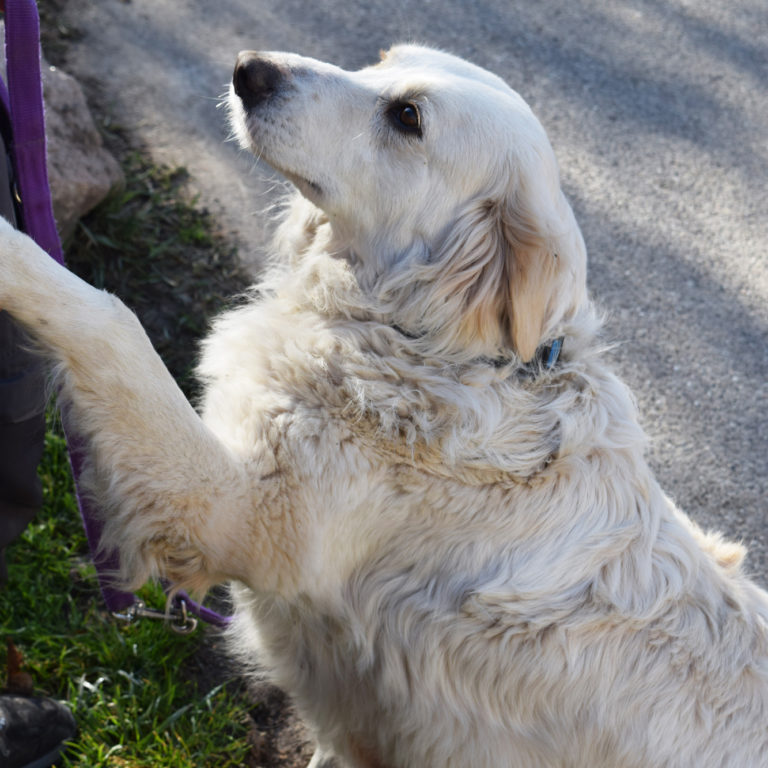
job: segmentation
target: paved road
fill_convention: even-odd
[[[242,48],[293,50],[353,68],[375,61],[379,49],[404,38],[433,44],[463,55],[503,76],[530,102],[548,130],[561,164],[564,184],[580,220],[589,249],[591,290],[608,312],[610,336],[620,343],[612,357],[638,396],[647,431],[653,437],[652,460],[667,491],[703,525],[721,528],[751,546],[750,569],[768,585],[768,14],[766,0],[596,0],[527,2],[523,0],[393,0],[389,2],[282,0],[99,0],[70,0],[68,21],[84,34],[72,47],[70,69],[106,99],[118,120],[144,139],[157,159],[188,166],[202,195],[242,244],[244,258],[257,265],[264,235],[261,212],[279,188],[271,174],[226,142],[227,129],[216,99],[228,83],[235,54]]]

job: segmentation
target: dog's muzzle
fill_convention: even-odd
[[[242,51],[238,55],[233,75],[233,85],[235,93],[241,100],[247,109],[254,108],[268,99],[278,90],[280,83],[283,79],[283,73],[275,64],[263,58],[256,51]]]

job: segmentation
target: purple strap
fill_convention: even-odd
[[[13,137],[12,153],[14,160],[17,187],[23,203],[24,229],[41,247],[60,263],[63,263],[63,255],[53,215],[46,165],[46,140],[44,122],[42,85],[40,68],[39,23],[35,0],[5,0],[6,50],[8,88],[8,101]]]
[[[13,138],[12,147],[16,184],[23,206],[23,228],[37,243],[59,263],[64,264],[63,254],[54,219],[46,166],[46,142],[39,42],[39,19],[35,0],[5,0],[0,6],[5,12],[5,39],[8,88],[0,81],[0,100],[10,117]],[[122,612],[137,601],[133,594],[117,589],[112,585],[112,574],[117,571],[119,562],[117,551],[102,554],[98,549],[103,526],[95,512],[92,500],[80,492],[79,481],[83,464],[84,449],[78,437],[68,433],[67,437],[78,502],[85,531],[94,562],[103,599],[111,612]],[[197,603],[181,592],[179,599],[184,600],[189,610],[204,620],[219,626],[225,625],[230,620]]]
[[[110,612],[123,612],[136,601],[135,595],[115,588],[112,575],[119,570],[119,557],[116,550],[105,552],[99,549],[103,524],[96,515],[92,500],[80,491],[80,478],[84,461],[84,449],[80,440],[76,436],[66,433],[70,462],[75,483],[76,496],[83,524],[103,599]]]

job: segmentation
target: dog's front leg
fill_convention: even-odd
[[[252,454],[236,458],[202,423],[156,354],[135,316],[117,298],[90,286],[49,258],[34,242],[0,219],[0,308],[9,311],[50,355],[57,366],[59,392],[67,413],[67,421],[84,443],[87,460],[83,480],[104,512],[106,545],[120,548],[124,581],[134,586],[151,576],[164,575],[186,589],[203,590],[216,581],[235,578],[268,592],[295,589],[297,563],[303,560],[298,532],[307,530],[297,511],[282,503],[281,480],[265,442],[255,441]]]

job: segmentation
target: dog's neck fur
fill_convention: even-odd
[[[372,352],[358,367],[381,366],[382,371],[362,373],[350,390],[351,399],[339,404],[356,419],[364,420],[373,417],[380,437],[391,436],[391,445],[400,444],[426,458],[432,450],[450,464],[452,473],[464,466],[469,483],[503,475],[525,483],[551,465],[562,448],[562,423],[568,423],[583,393],[604,386],[594,378],[603,366],[592,364],[600,349],[595,341],[600,324],[590,304],[585,304],[576,322],[562,324],[560,331],[567,340],[567,352],[556,367],[547,369],[534,363],[536,374],[509,347],[465,348],[444,338],[442,346],[428,328],[419,327],[408,312],[419,308],[419,299],[410,300],[404,314],[394,297],[384,301],[371,289],[365,290],[360,273],[366,266],[337,238],[323,212],[298,197],[288,210],[284,225],[276,232],[276,246],[284,260],[266,280],[265,289],[287,304],[320,316],[336,337],[348,339],[347,357]],[[401,382],[414,381],[413,403],[402,404],[409,417],[406,424],[389,404],[409,391]],[[504,425],[496,421],[500,399],[508,409]],[[478,396],[469,399],[461,394],[468,383]],[[466,433],[466,424],[483,425],[477,434]],[[397,377],[392,392],[384,391],[393,374]],[[638,427],[638,446],[645,442]],[[442,414],[439,424],[429,414]],[[422,421],[414,421],[414,414],[423,414]],[[540,402],[541,408],[532,408],[532,401]],[[285,259],[289,259],[289,273],[285,268]]]
[[[303,293],[312,308],[321,314],[383,323],[396,329],[407,342],[409,350],[426,358],[440,357],[448,365],[489,364],[526,375],[552,367],[544,353],[556,340],[567,337],[569,325],[585,326],[583,320],[573,324],[574,313],[541,341],[537,353],[528,363],[520,359],[503,328],[485,329],[485,334],[468,337],[461,329],[462,303],[450,304],[454,297],[441,301],[434,294],[441,265],[432,264],[428,245],[417,237],[409,246],[389,251],[387,245],[367,243],[362,247],[370,251],[361,256],[361,246],[350,245],[349,237],[332,224],[326,214],[299,195],[290,199],[285,218],[276,233],[275,244],[282,266],[287,261],[294,276],[304,283]],[[585,301],[584,313],[590,317],[594,314],[591,305]],[[596,324],[588,320],[586,327],[595,328]],[[279,281],[280,267],[273,276]]]

